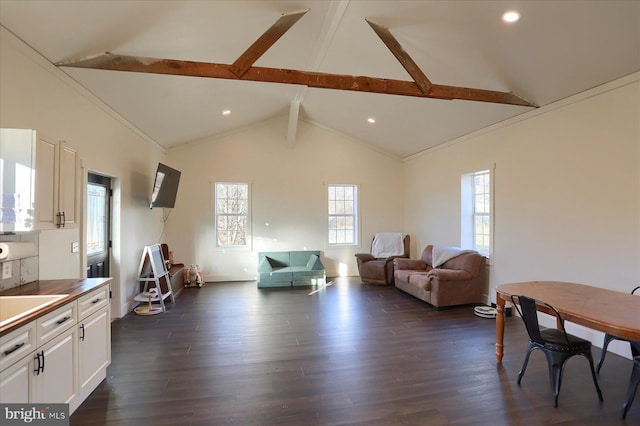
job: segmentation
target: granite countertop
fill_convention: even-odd
[[[65,304],[70,302],[93,290],[108,284],[113,278],[107,278],[66,279],[48,280],[40,280],[0,292],[0,296],[44,295],[66,294],[67,296],[33,313],[27,315],[1,327],[0,328],[0,336],[1,336],[50,312]]]

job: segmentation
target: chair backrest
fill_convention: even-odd
[[[403,247],[403,254],[397,257],[402,257],[409,258],[410,256],[410,236],[411,235],[407,234],[403,237],[402,241]],[[374,234],[371,245],[370,251],[373,255],[373,246],[376,239],[376,237]]]
[[[543,338],[541,333],[537,315],[537,305],[542,305],[547,307],[557,319],[562,331],[565,336],[566,344],[569,345],[569,340],[564,326],[564,322],[556,308],[549,304],[523,295],[512,295],[511,298],[514,306],[518,312],[524,323],[528,334],[531,340],[542,345],[548,342]]]
[[[521,295],[511,296],[513,306],[515,307],[524,323],[528,334],[531,340],[537,343],[544,344],[545,342],[541,335],[537,315],[536,300]]]

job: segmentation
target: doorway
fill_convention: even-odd
[[[86,274],[87,278],[110,277],[110,267],[109,263],[111,243],[111,198],[112,194],[111,183],[111,178],[93,173],[88,173],[87,194],[87,239],[86,243],[87,257],[87,267]]]

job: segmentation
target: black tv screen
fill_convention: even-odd
[[[174,208],[181,172],[159,162],[156,173],[153,188],[150,204],[150,208],[158,207],[163,208]]]

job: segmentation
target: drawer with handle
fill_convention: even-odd
[[[99,310],[110,303],[109,294],[109,285],[106,285],[94,290],[78,299],[79,318],[84,318]]]
[[[0,371],[8,367],[32,351],[37,347],[35,334],[35,321],[33,321],[19,328],[0,337]]]
[[[37,328],[36,332],[37,336],[37,344],[39,345],[44,343],[55,336],[73,326],[77,323],[78,317],[77,301],[73,301],[68,303],[53,311],[37,319],[36,324]]]

